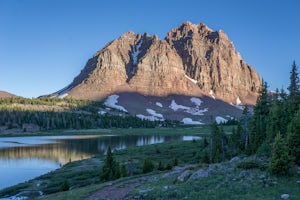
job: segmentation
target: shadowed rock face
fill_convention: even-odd
[[[169,32],[164,40],[159,40],[156,35],[152,37],[146,33],[144,35],[136,34],[130,31],[124,34],[119,38],[109,43],[102,49],[95,54],[87,63],[85,67],[69,86],[58,92],[58,96],[66,93],[75,98],[80,98],[96,100],[100,100],[112,94],[123,92],[137,92],[146,96],[167,96],[171,94],[193,96],[211,95],[226,102],[235,104],[238,100],[245,104],[254,104],[256,100],[259,88],[261,84],[260,76],[254,69],[243,61],[240,55],[235,49],[232,43],[223,31],[214,31],[203,24],[194,24],[186,22]]]

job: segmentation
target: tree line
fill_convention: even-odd
[[[211,135],[203,140],[204,149],[202,152],[202,162],[209,163],[219,162],[237,155],[243,154],[250,155],[257,154],[269,158],[269,164],[268,169],[275,174],[288,174],[295,164],[300,166],[300,84],[297,65],[293,62],[290,74],[290,83],[288,89],[288,95],[282,88],[281,92],[277,89],[274,93],[269,91],[267,82],[263,81],[256,104],[251,115],[247,106],[244,109],[243,114],[235,128],[233,128],[232,133],[228,137],[224,132],[222,126],[215,123],[211,124]]]
[[[5,126],[9,129],[16,128],[22,128],[24,132],[28,131],[26,124],[36,126],[36,129],[40,130],[63,129],[80,129],[103,128],[140,128],[138,127],[147,128],[153,128],[159,125],[162,126],[172,126],[175,122],[166,120],[165,122],[144,120],[135,116],[131,116],[125,113],[117,112],[118,114],[110,115],[112,114],[105,114],[103,115],[99,114],[99,109],[104,107],[102,102],[97,102],[85,100],[78,100],[69,98],[65,99],[46,98],[30,99],[19,97],[13,97],[11,98],[6,98],[0,99],[0,126]],[[52,110],[29,110],[33,108],[22,107],[19,105],[36,105],[59,106],[63,107],[62,111],[58,111],[53,108]]]
[[[128,127],[136,128],[140,127],[147,128],[153,128],[162,123],[158,121],[153,121],[143,120],[138,118],[134,116],[127,116],[107,115],[91,114],[71,112],[59,112],[49,111],[45,112],[41,111],[14,111],[0,110],[0,125],[9,127],[8,129],[14,128],[18,128],[23,127],[24,124],[32,124],[38,126],[40,130],[63,129],[80,129],[103,128],[130,128]],[[25,133],[27,128],[23,128]]]

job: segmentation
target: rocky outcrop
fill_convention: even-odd
[[[235,103],[241,102],[253,104],[255,102],[261,82],[260,77],[251,66],[247,64],[242,60],[241,56],[235,49],[232,42],[228,38],[228,37],[222,30],[214,31],[209,28],[203,23],[196,25],[189,22],[182,23],[182,25],[168,33],[165,39],[170,45],[174,47],[182,59],[183,64],[186,74],[193,79],[197,80],[197,84],[205,94],[214,94],[214,96],[225,101]]]
[[[244,62],[238,52],[236,52],[232,43],[223,31],[214,31],[203,24],[196,25],[189,22],[186,22],[177,28],[169,32],[164,40],[159,40],[157,36],[152,37],[146,33],[144,35],[136,34],[130,31],[124,34],[119,38],[109,43],[102,49],[95,54],[87,63],[85,67],[69,86],[56,93],[63,97],[67,95],[77,98],[100,100],[114,93],[127,92],[136,92],[148,96],[166,96],[171,94],[191,96],[196,96],[207,95],[235,104],[244,103],[251,104],[255,103],[258,91],[261,84],[260,78],[253,68]]]

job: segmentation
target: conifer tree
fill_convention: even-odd
[[[154,166],[151,160],[149,159],[145,159],[143,163],[143,173],[148,173],[152,171],[153,171],[154,167]]]
[[[201,162],[204,163],[205,163],[209,164],[210,162],[210,160],[207,149],[204,149],[202,152]]]
[[[300,165],[300,110],[298,110],[288,127],[287,140],[287,145],[289,149],[290,154],[292,158],[297,165]]]
[[[290,74],[290,84],[288,88],[289,92],[288,101],[288,109],[290,116],[290,120],[293,116],[299,108],[300,102],[300,83],[298,73],[298,69],[296,65],[295,60],[292,65],[292,68]]]
[[[243,149],[244,148],[243,141],[243,131],[242,126],[238,122],[237,128],[233,128],[232,131],[231,135],[229,137],[229,147],[231,154],[230,152],[231,157],[235,156],[240,153]]]
[[[267,123],[270,106],[270,100],[268,96],[267,88],[268,88],[267,82],[262,81],[262,87],[260,91],[260,95],[259,96],[256,104],[254,108],[254,113],[251,120],[250,126],[249,145],[249,149],[250,148],[248,152],[252,154],[256,152],[259,146],[265,141],[266,135],[266,125]]]
[[[126,177],[128,174],[127,169],[125,164],[123,164],[121,165],[120,174],[121,177]]]
[[[227,138],[223,129],[223,127],[221,127],[219,128],[216,122],[211,125],[211,132],[210,151],[210,162],[219,162],[224,160],[226,156],[227,148],[227,142],[228,144]]]
[[[273,103],[269,113],[266,130],[267,143],[273,143],[274,140],[277,133],[284,134],[285,134],[284,127],[283,129],[284,125],[286,127],[287,125],[282,123],[284,122],[282,118],[284,117],[284,113],[285,113],[284,109],[285,109],[283,100],[280,97],[279,99],[278,91],[277,91],[273,100]]]
[[[284,140],[279,133],[278,133],[275,138],[272,149],[272,154],[269,163],[269,170],[272,174],[287,175],[292,166],[291,160],[288,154],[288,149]]]
[[[164,167],[161,161],[160,161],[158,166],[157,169],[157,170],[162,171],[164,170]]]
[[[100,175],[101,180],[107,181],[110,180],[114,180],[120,178],[120,170],[119,165],[114,159],[113,154],[109,145],[107,152],[106,158],[104,162],[104,164],[102,168],[102,172],[101,177]]]
[[[245,151],[248,147],[249,143],[249,130],[250,118],[250,114],[248,106],[246,105],[243,110],[242,116],[241,120],[242,124],[243,127],[238,126],[237,133],[239,134],[240,131],[243,131],[242,140],[242,146],[240,146],[241,149],[245,149]]]

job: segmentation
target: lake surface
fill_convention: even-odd
[[[7,187],[26,181],[56,169],[69,162],[89,158],[98,155],[104,155],[109,145],[114,150],[124,149],[130,146],[139,146],[172,141],[189,140],[200,139],[200,137],[190,136],[115,136],[109,135],[105,136],[85,135],[80,136],[48,136],[10,137],[0,138],[0,190]]]

